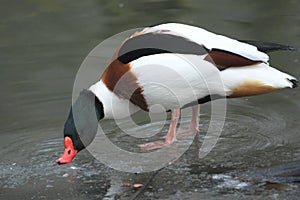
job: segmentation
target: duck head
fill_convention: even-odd
[[[67,119],[64,126],[64,147],[65,149],[63,154],[60,158],[55,161],[58,164],[65,164],[71,162],[73,158],[77,155],[78,152],[82,150],[86,147],[92,142],[96,135],[98,127],[98,121],[104,118],[103,105],[99,100],[91,91],[87,90],[83,90],[71,108]]]

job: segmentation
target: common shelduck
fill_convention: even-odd
[[[284,88],[296,88],[298,82],[296,78],[278,70],[270,66],[268,62],[269,58],[266,53],[278,50],[294,50],[293,47],[266,42],[260,42],[245,40],[238,40],[215,34],[203,29],[189,25],[174,23],[168,23],[146,28],[125,39],[112,57],[112,61],[102,75],[101,80],[92,85],[87,89],[81,92],[78,98],[72,106],[64,127],[64,144],[65,148],[63,156],[55,161],[59,164],[70,163],[75,155],[92,142],[97,132],[98,124],[101,119],[106,119],[127,117],[131,114],[130,110],[134,112],[140,109],[148,112],[152,105],[160,104],[166,111],[171,111],[171,120],[169,130],[164,140],[138,145],[144,149],[149,150],[164,147],[176,141],[176,127],[183,107],[192,106],[192,118],[188,132],[197,132],[200,104],[210,101],[212,95],[225,98],[234,98],[261,94]],[[208,91],[205,82],[206,77],[201,78],[194,70],[200,69],[201,74],[201,68],[210,69],[217,73],[223,83],[223,91],[213,90]],[[198,64],[196,68],[187,62],[184,56],[196,60]],[[77,113],[76,126],[74,120],[74,113]],[[171,93],[165,86],[171,87]],[[209,79],[212,83],[218,81]],[[183,77],[185,81],[180,81]]]

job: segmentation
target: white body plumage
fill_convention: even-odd
[[[105,72],[101,80],[89,88],[99,99],[104,104],[105,118],[120,118],[128,116],[140,108],[148,111],[152,105],[159,104],[163,106],[166,110],[171,110],[182,107],[210,95],[216,95],[224,97],[236,97],[260,94],[283,88],[291,88],[295,87],[296,78],[289,75],[269,66],[268,62],[269,58],[266,53],[259,51],[257,47],[234,39],[212,33],[197,27],[182,24],[170,23],[147,28],[125,40],[125,43],[142,35],[150,34],[154,37],[160,35],[167,35],[171,37],[177,37],[197,45],[202,46],[207,50],[207,54],[196,55],[192,53],[162,52],[156,53],[148,53],[132,59],[127,63],[117,62],[119,63],[109,66],[112,71]],[[126,91],[126,84],[133,85],[127,81],[121,82],[122,92],[115,89],[116,84],[110,83],[115,81],[112,77],[116,78],[113,73],[119,74],[118,69],[125,69],[130,73],[137,88],[140,88],[139,93],[136,97],[130,98],[131,94],[124,94],[124,87]],[[122,76],[117,76],[120,80]],[[139,101],[144,101],[141,105]]]

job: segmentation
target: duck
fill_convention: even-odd
[[[297,88],[298,80],[294,77],[270,66],[268,52],[283,50],[297,50],[292,46],[260,41],[240,40],[217,34],[195,26],[177,23],[166,23],[145,28],[132,34],[123,41],[112,56],[111,62],[103,73],[100,80],[81,92],[71,108],[64,126],[64,154],[58,159],[54,161],[58,164],[65,164],[71,162],[76,155],[90,144],[95,138],[100,121],[104,119],[119,119],[127,117],[139,110],[150,112],[154,105],[160,105],[164,112],[170,112],[171,119],[169,129],[164,140],[153,141],[138,145],[141,149],[150,150],[164,148],[175,142],[177,135],[181,133],[199,132],[199,119],[200,105],[218,98],[235,98],[258,95],[286,88]],[[182,108],[190,107],[192,114],[190,125],[187,130],[177,130],[178,121],[180,117]],[[222,87],[214,88],[214,84],[221,82]]]

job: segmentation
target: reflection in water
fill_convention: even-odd
[[[229,115],[224,132],[213,152],[202,160],[198,159],[197,152],[201,144],[209,117],[205,115],[201,116],[202,130],[199,137],[182,159],[164,169],[155,176],[151,184],[164,195],[168,195],[178,181],[186,180],[189,176],[188,191],[214,187],[216,191],[245,190],[253,190],[266,181],[293,182],[299,180],[299,174],[292,172],[300,169],[299,162],[288,167],[282,167],[251,170],[240,172],[240,169],[248,169],[253,161],[265,159],[265,163],[256,163],[266,165],[273,162],[269,152],[280,148],[282,152],[286,151],[282,143],[289,143],[276,135],[273,131],[284,129],[287,123],[276,110],[260,113],[258,108],[248,103],[238,101],[230,104]],[[136,175],[114,171],[95,161],[86,151],[81,154],[70,165],[56,166],[54,159],[59,155],[62,143],[61,138],[44,140],[35,139],[31,137],[38,134],[33,131],[29,133],[23,133],[21,138],[13,137],[4,149],[3,163],[1,167],[2,172],[0,177],[1,183],[0,187],[4,189],[4,195],[10,196],[9,189],[19,190],[23,188],[29,189],[33,185],[38,185],[40,191],[50,195],[54,192],[61,197],[68,197],[66,191],[71,191],[74,199],[103,197],[112,198],[116,196],[131,195],[138,191],[132,191],[127,187],[122,186],[125,181],[144,183],[151,177],[151,173]],[[122,135],[113,125],[109,137],[121,147],[131,142],[131,136]],[[139,129],[135,128],[137,132],[147,129],[154,129],[162,125],[156,123],[142,125]],[[49,134],[55,134],[54,130],[43,130]],[[170,182],[166,186],[160,185],[161,181]],[[188,120],[183,120],[184,126],[190,125]],[[245,109],[249,111],[247,115],[241,114]],[[249,123],[255,126],[254,130],[249,127]],[[281,159],[289,159],[284,154]],[[277,186],[266,184],[268,188]],[[289,178],[282,172],[289,173]],[[275,128],[270,125],[275,123]],[[41,138],[46,137],[42,133]],[[279,185],[278,188],[286,188]],[[179,191],[182,187],[176,187]],[[22,149],[17,148],[22,145]]]
[[[300,96],[298,90],[290,91],[282,91],[257,97],[229,101],[227,118],[223,133],[215,148],[207,157],[198,160],[198,151],[208,124],[210,109],[209,104],[202,107],[201,130],[200,136],[182,158],[156,174],[152,173],[142,174],[128,174],[112,170],[94,160],[87,151],[81,153],[70,165],[60,166],[55,165],[54,161],[62,151],[62,127],[70,106],[73,81],[81,62],[91,49],[107,37],[128,29],[170,21],[182,22],[204,27],[209,30],[237,38],[263,40],[293,45],[299,48],[299,5],[297,1],[254,1],[244,2],[237,7],[236,2],[227,2],[223,5],[215,1],[178,0],[156,1],[149,0],[133,1],[69,1],[45,1],[28,0],[24,1],[7,1],[0,9],[0,51],[1,102],[0,123],[0,199],[76,199],[129,198],[139,190],[121,186],[123,182],[146,183],[152,176],[153,180],[136,198],[192,199],[251,198],[272,198],[273,192],[262,186],[260,180],[274,182],[274,176],[292,168],[268,168],[272,173],[266,175],[266,170],[258,170],[262,167],[279,166],[283,163],[298,169],[299,163],[292,165],[294,160],[300,160],[299,137],[299,123]],[[278,52],[271,55],[273,65],[284,71],[299,77],[299,52]],[[121,147],[128,148],[128,142],[133,148],[136,141],[118,131],[116,127],[111,127],[111,139]],[[290,190],[276,191],[276,198],[287,198],[294,199],[300,195],[298,190],[293,188],[300,185],[292,182]],[[157,124],[143,125],[134,131],[140,132],[157,129],[163,122]],[[237,188],[229,184],[233,179],[235,184],[246,183],[246,187]],[[297,170],[291,171],[293,182],[298,177]],[[279,182],[288,182],[284,173]],[[224,183],[230,187],[218,187]]]

